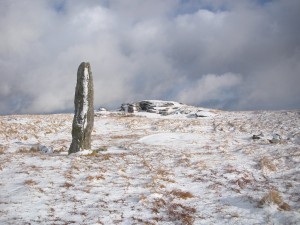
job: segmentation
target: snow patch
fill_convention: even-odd
[[[125,149],[121,147],[113,146],[111,147],[110,147],[106,150],[108,151],[101,151],[102,154],[110,153],[114,154],[119,153],[125,153],[127,152],[128,154],[128,150]]]
[[[92,148],[97,150],[87,150],[67,155],[69,145],[71,141],[72,114],[50,115],[34,115],[0,116],[0,191],[1,195],[0,208],[0,224],[142,224],[147,223],[158,224],[299,224],[300,219],[299,198],[299,176],[300,172],[299,141],[300,116],[296,110],[285,113],[272,111],[246,112],[235,112],[213,111],[217,116],[205,118],[185,117],[203,109],[195,108],[185,108],[186,114],[162,116],[154,113],[145,113],[158,116],[150,118],[133,114],[129,116],[120,112],[99,114],[95,117]],[[285,203],[287,211],[278,209],[278,205],[268,204],[259,205],[261,199],[273,189],[277,190]],[[32,143],[41,143],[45,146],[51,146],[56,154],[44,154],[40,151],[31,151]],[[269,140],[276,132],[281,138],[277,144],[270,143]],[[264,134],[260,139],[253,140],[253,135]]]
[[[71,154],[74,155],[82,155],[80,156],[88,155],[94,152],[92,151],[94,150],[84,150]]]
[[[202,142],[203,138],[202,136],[198,134],[188,133],[159,133],[157,134],[149,135],[139,139],[139,142],[144,144],[151,145],[185,145],[198,144]]]

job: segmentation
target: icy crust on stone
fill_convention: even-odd
[[[86,127],[87,125],[87,121],[88,103],[88,91],[89,75],[89,71],[87,66],[86,65],[84,69],[83,76],[79,78],[82,80],[82,97],[83,95],[82,104],[82,110],[79,103],[77,106],[76,114],[76,118],[77,116],[76,123],[77,127],[80,127],[82,132],[83,133],[83,131]],[[82,133],[82,137],[83,135]]]
[[[88,105],[88,91],[89,75],[89,71],[87,65],[84,69],[84,71],[83,76],[84,74],[83,81],[83,105],[81,113],[81,117],[83,122],[83,128],[85,129],[87,124],[86,117],[87,117]]]

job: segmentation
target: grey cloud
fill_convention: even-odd
[[[299,108],[300,104],[298,83],[300,83],[300,32],[298,22],[300,2],[296,0],[284,1],[277,0],[271,1],[230,0],[220,1],[169,0],[165,1],[153,0],[141,1],[105,0],[101,1],[91,0],[86,1],[72,0],[26,0],[22,1],[4,0],[0,2],[0,79],[0,113],[31,113],[72,111],[77,68],[81,61],[90,61],[94,75],[96,106],[105,106],[115,108],[125,101],[132,101],[151,98],[175,100],[208,107],[218,107],[228,109],[270,109]]]
[[[185,88],[180,91],[178,98],[179,100],[190,104],[196,104],[199,102],[218,102],[218,106],[221,107],[225,105],[229,99],[235,98],[232,95],[241,83],[242,79],[240,75],[236,74],[228,73],[220,75],[212,74],[208,74],[203,76],[198,80],[194,81],[194,83]]]

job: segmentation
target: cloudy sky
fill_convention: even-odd
[[[82,61],[90,62],[94,77],[95,95],[95,107],[117,108],[121,103],[149,99],[172,100],[199,106],[233,110],[270,109],[300,109],[300,0],[136,0],[0,0],[0,114],[29,113],[72,112],[77,68]]]

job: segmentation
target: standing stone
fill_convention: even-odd
[[[77,82],[75,92],[75,97],[74,101],[75,107],[75,112],[72,127],[72,141],[68,154],[74,153],[80,151],[84,149],[91,149],[91,133],[93,129],[94,119],[94,108],[93,103],[94,99],[93,80],[90,64],[87,62],[82,62],[78,68],[77,77]]]

